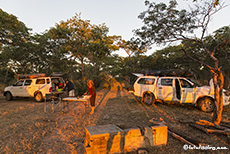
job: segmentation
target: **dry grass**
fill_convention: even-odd
[[[135,98],[126,91],[119,88],[112,91],[102,90],[97,93],[96,107],[95,114],[91,115],[85,113],[83,104],[74,103],[70,104],[70,111],[62,116],[60,109],[53,113],[50,112],[46,113],[43,112],[43,103],[35,103],[33,99],[18,99],[8,102],[0,95],[0,153],[56,153],[60,154],[67,153],[84,153],[84,142],[85,132],[84,127],[107,124],[124,124],[134,127],[144,125],[144,126],[149,125],[149,119],[154,118],[163,118],[171,128],[197,138],[198,139],[211,146],[224,146],[230,148],[229,138],[222,135],[208,135],[185,124],[178,123],[178,120],[183,119],[210,119],[211,114],[202,112],[192,106],[171,104],[165,104],[157,103],[152,106],[147,106],[135,100]],[[183,150],[183,144],[169,136],[168,139],[168,144],[165,146],[154,148],[148,148],[149,153],[163,153],[161,154],[172,153],[229,153],[229,150],[207,151],[190,150],[188,151]],[[226,118],[230,117],[229,111],[225,111],[224,114]]]

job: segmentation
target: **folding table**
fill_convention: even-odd
[[[65,110],[66,107],[67,109],[67,113],[69,110],[69,103],[72,102],[80,102],[84,104],[85,108],[85,113],[86,111],[86,110],[89,106],[89,97],[87,96],[83,97],[85,98],[71,97],[67,97],[62,99],[62,114],[64,114]]]

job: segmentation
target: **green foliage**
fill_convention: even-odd
[[[29,29],[25,26],[25,24],[17,20],[19,19],[13,15],[11,15],[5,12],[1,9],[0,10],[0,47],[10,46],[19,47],[21,43],[22,43],[26,42],[29,36],[29,32],[28,34]]]
[[[124,49],[127,54],[129,57],[129,59],[132,55],[136,54],[136,55],[145,53],[146,51],[147,53],[147,49],[144,47],[138,46],[138,40],[135,40],[135,38],[131,38],[129,41],[121,40],[120,40],[118,44],[120,48]]]
[[[80,15],[76,14],[77,15],[70,19],[65,22],[63,21],[59,24],[57,24],[55,28],[53,28],[49,31],[50,35],[53,40],[54,41],[61,46],[62,50],[67,53],[72,57],[78,59],[87,58],[91,61],[93,61],[93,57],[100,57],[108,55],[113,51],[118,49],[118,47],[113,44],[115,40],[118,37],[114,36],[108,36],[108,29],[104,24],[100,25],[92,25],[89,20],[81,20]],[[88,55],[92,55],[92,57],[88,56]]]
[[[59,24],[57,24],[55,28],[53,28],[48,32],[51,37],[49,41],[54,42],[59,46],[59,48],[63,54],[64,52],[67,58],[68,56],[68,61],[71,61],[73,66],[78,66],[75,68],[80,68],[80,70],[76,70],[81,72],[82,74],[81,78],[82,82],[87,78],[91,77],[91,73],[86,77],[87,70],[84,69],[87,67],[94,67],[94,74],[100,74],[100,68],[104,57],[110,55],[112,51],[120,49],[113,43],[120,37],[116,36],[108,36],[108,32],[109,30],[104,24],[100,25],[92,25],[89,20],[82,20],[79,14],[75,16],[65,22],[63,21]],[[71,66],[71,72],[76,71]]]
[[[12,77],[14,76],[15,72],[27,72],[27,62],[29,59],[31,54],[29,50],[31,44],[30,43],[30,39],[29,28],[27,28],[23,22],[18,21],[17,17],[16,17],[5,12],[1,9],[0,10],[0,60],[1,58],[0,65],[0,70],[2,75],[0,77],[0,81],[3,81],[5,84],[11,82]]]
[[[226,79],[225,83],[227,88],[229,84],[230,70],[228,66],[230,62],[230,26],[225,26],[217,30],[211,35],[204,37],[204,44],[208,50],[213,52],[214,56],[218,58],[219,65],[225,74],[225,79]],[[212,67],[215,67],[215,63],[211,57],[207,55],[200,43],[195,41],[187,40],[188,41],[183,41],[183,47],[187,49],[188,54],[193,55],[194,58],[198,59],[207,63]],[[204,80],[207,75],[208,77],[210,73],[207,73],[207,70],[202,73],[202,75],[201,79]],[[203,70],[204,65],[200,65],[199,70]]]
[[[87,90],[87,85],[83,82],[80,80],[74,80],[73,83],[75,87],[76,91],[75,89],[77,95],[80,96],[82,96],[86,91],[87,93],[88,88]]]
[[[139,36],[142,41],[142,45],[145,46],[150,46],[154,43],[160,44],[162,43],[166,43],[174,41],[181,40],[185,39],[187,34],[192,33],[196,30],[198,26],[196,24],[197,17],[198,13],[200,13],[198,10],[190,12],[186,11],[185,9],[179,10],[176,9],[177,5],[177,3],[175,0],[171,0],[168,6],[166,4],[162,3],[157,4],[153,2],[151,4],[149,1],[145,1],[145,5],[149,8],[147,10],[141,13],[138,17],[143,21],[144,25],[139,29],[135,30],[136,35]]]

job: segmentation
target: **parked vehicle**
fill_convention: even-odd
[[[203,111],[207,112],[211,112],[213,111],[215,106],[214,101],[214,90],[211,90],[210,86],[202,86],[194,82],[193,81],[183,77],[172,77],[144,76],[140,76],[139,74],[139,77],[134,84],[134,95],[141,98],[141,99],[145,104],[149,105],[154,104],[156,100],[160,100],[165,102],[169,102],[190,103],[195,104]],[[224,98],[224,106],[229,105],[229,96],[227,96],[225,92],[223,96]]]
[[[24,75],[21,77],[19,77],[19,81],[18,81],[11,86],[6,87],[4,90],[4,95],[8,101],[12,100],[15,97],[34,97],[37,102],[40,102],[44,100],[46,94],[47,94],[51,93],[53,85],[53,89],[55,84],[56,87],[55,88],[62,87],[66,84],[65,83],[64,80],[60,77],[46,77],[45,75],[41,74],[34,74],[30,75]]]

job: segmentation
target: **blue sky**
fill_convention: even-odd
[[[136,18],[140,13],[146,10],[146,8],[144,4],[144,0],[0,0],[0,8],[7,13],[15,15],[21,21],[26,24],[26,26],[33,29],[32,33],[40,33],[44,32],[54,26],[62,20],[66,21],[68,19],[72,17],[77,13],[81,13],[82,19],[86,19],[90,20],[92,24],[98,24],[105,23],[110,30],[109,35],[119,35],[126,40],[130,39],[133,35],[132,29],[140,28],[142,24],[140,19]],[[209,32],[216,30],[221,27],[230,25],[230,18],[228,17],[230,13],[230,6],[215,14],[210,24]],[[188,5],[187,0],[177,0],[181,8]],[[167,3],[169,0],[149,0],[156,2],[163,2]],[[153,50],[149,51],[148,54],[152,54],[155,49],[160,49],[160,47],[154,47]],[[117,52],[123,56],[128,56],[122,51]],[[229,0],[225,0],[226,4],[230,4]]]

